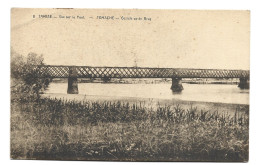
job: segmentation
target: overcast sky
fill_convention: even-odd
[[[249,11],[199,11],[169,10],[107,10],[43,9],[12,9],[11,28],[11,47],[18,53],[25,55],[31,52],[44,55],[46,64],[53,65],[77,65],[100,66],[118,66],[159,67],[186,68],[200,68],[205,69],[209,68],[224,69],[249,69],[249,57],[250,15]],[[38,18],[40,14],[50,14],[57,17],[60,15],[67,16],[84,16],[85,19],[45,18]],[[110,20],[96,19],[97,16],[113,16],[120,19]],[[142,20],[121,20],[120,16],[136,18],[142,18]],[[151,21],[143,20],[144,17],[151,18]]]

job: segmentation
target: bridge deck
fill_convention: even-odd
[[[175,77],[182,78],[249,78],[249,70],[237,70],[215,69],[196,69],[174,68],[157,68],[135,67],[102,67],[80,66],[70,66],[44,65],[39,66],[34,66],[35,75],[38,77],[62,78],[71,77],[70,71],[74,70],[74,76],[80,78],[103,78],[107,77],[112,78],[171,78]]]

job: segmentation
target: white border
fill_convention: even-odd
[[[10,70],[9,60],[10,52],[10,7],[33,8],[105,8],[150,9],[210,9],[233,10],[251,10],[251,61],[250,100],[250,151],[249,164],[255,164],[258,162],[259,152],[258,148],[260,139],[258,126],[260,126],[259,122],[260,110],[257,106],[259,101],[258,94],[260,92],[258,83],[260,79],[257,77],[260,64],[259,58],[260,54],[259,50],[260,44],[259,37],[260,25],[259,21],[260,11],[260,6],[257,2],[257,0],[215,0],[216,1],[208,0],[180,0],[182,1],[170,0],[153,1],[129,0],[125,1],[121,0],[97,0],[89,2],[85,0],[73,0],[69,1],[63,0],[46,0],[42,1],[34,0],[15,0],[3,2],[3,0],[1,2],[1,13],[0,17],[1,21],[1,58],[0,62],[1,70],[1,104],[5,104],[1,108],[1,136],[0,155],[1,164],[24,164],[28,165],[37,163],[38,164],[65,164],[72,163],[72,164],[85,163],[92,164],[103,163],[107,164],[122,163],[118,162],[86,162],[64,161],[24,161],[10,160],[9,153],[9,141],[10,136],[9,132],[10,128],[10,96],[9,98],[10,86],[9,76]],[[136,163],[128,162],[128,164],[138,164]],[[187,164],[195,164],[193,163],[184,163]],[[212,164],[210,163],[202,163],[205,164]]]

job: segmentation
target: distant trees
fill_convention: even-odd
[[[101,78],[102,81],[106,83],[110,81],[111,79],[112,78],[108,77],[104,76],[106,77]]]

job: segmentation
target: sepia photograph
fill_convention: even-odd
[[[62,8],[11,8],[10,95],[10,159],[21,160],[73,160],[96,161],[185,162],[249,162],[249,117],[250,65],[250,10],[180,10],[158,9],[84,9]]]

